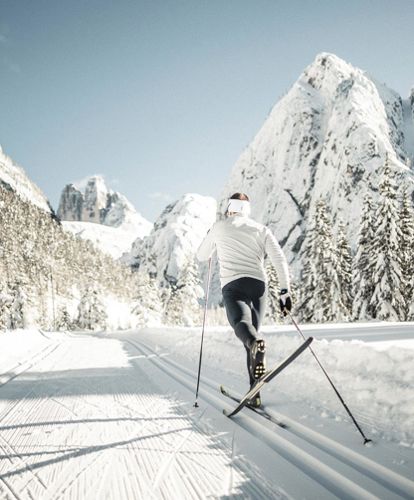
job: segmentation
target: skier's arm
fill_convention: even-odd
[[[265,249],[270,258],[272,263],[276,269],[280,285],[281,290],[285,289],[289,291],[290,289],[290,284],[289,271],[287,261],[285,256],[278,242],[269,229],[266,230],[265,245]]]
[[[209,259],[212,255],[215,249],[214,230],[214,225],[209,231],[199,247],[197,251],[196,256],[199,261],[205,261]]]

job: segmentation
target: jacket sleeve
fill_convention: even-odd
[[[196,256],[199,261],[205,261],[209,259],[212,255],[215,249],[215,245],[214,232],[215,227],[214,225],[209,231],[200,245],[197,251]]]
[[[289,271],[287,261],[282,249],[274,236],[268,228],[266,229],[265,244],[265,249],[270,258],[272,263],[276,269],[280,285],[280,289],[285,289],[290,290],[290,282]]]

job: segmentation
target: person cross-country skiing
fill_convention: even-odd
[[[269,229],[250,218],[250,204],[248,196],[242,193],[234,193],[228,201],[225,219],[217,221],[212,227],[201,244],[197,252],[198,261],[207,261],[216,249],[219,265],[223,299],[228,320],[236,335],[243,343],[247,352],[247,363],[251,387],[265,372],[265,342],[258,334],[264,314],[266,298],[266,276],[264,268],[264,258],[267,253],[276,269],[280,284],[280,307],[284,314],[291,310],[290,283],[287,261],[279,244]],[[259,392],[249,404],[256,407],[262,405]]]

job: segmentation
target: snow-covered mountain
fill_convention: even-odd
[[[194,194],[186,194],[177,201],[167,206],[155,223],[150,235],[142,240],[138,239],[134,244],[131,254],[125,256],[124,260],[137,269],[141,267],[151,274],[163,288],[168,288],[180,278],[180,274],[189,262],[194,262],[194,256],[202,240],[216,219],[216,202],[213,198]]]
[[[24,200],[32,203],[48,213],[53,213],[49,202],[42,192],[27,176],[23,169],[13,162],[11,158],[5,154],[0,145],[0,184],[7,190],[15,192],[18,196]]]
[[[272,227],[296,270],[303,239],[316,202],[321,196],[326,199],[335,223],[341,218],[348,224],[349,237],[354,245],[364,194],[369,190],[377,198],[378,172],[387,159],[401,174],[401,181],[413,190],[414,130],[414,90],[407,101],[363,72],[332,54],[322,53],[305,70],[287,94],[276,104],[259,132],[234,165],[222,194],[221,208],[228,196],[237,191],[247,192],[252,202],[252,216]]]
[[[129,251],[133,242],[138,238],[142,239],[149,234],[152,228],[152,224],[136,211],[132,204],[121,194],[108,189],[103,178],[99,176],[92,176],[82,185],[68,184],[62,191],[58,211],[58,215],[62,220],[65,228],[83,238],[90,240],[102,250],[115,258],[119,258],[125,252]]]

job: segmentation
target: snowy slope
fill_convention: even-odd
[[[50,205],[47,199],[41,191],[27,176],[23,169],[14,163],[12,159],[4,153],[0,145],[0,184],[7,189],[11,189],[12,190],[25,201],[30,202],[34,204],[43,210],[50,213],[51,209]]]
[[[119,259],[126,251],[130,249],[133,243],[137,238],[140,233],[124,226],[118,227],[113,227],[90,222],[68,221],[62,221],[63,228],[86,240],[90,240],[97,248],[113,257],[115,259]],[[143,238],[147,232],[145,229],[138,238]]]
[[[161,287],[168,287],[177,281],[186,264],[190,261],[194,261],[196,252],[201,242],[216,219],[216,201],[212,198],[195,194],[186,194],[182,198],[167,206],[155,223],[152,231],[149,236],[134,243],[132,252],[129,256],[125,256],[125,261],[134,267],[141,267],[147,271],[156,278]]]
[[[322,53],[305,70],[290,90],[275,106],[261,129],[234,166],[222,194],[222,207],[226,197],[237,191],[248,192],[253,204],[252,216],[271,226],[282,243],[290,261],[297,262],[309,217],[320,197],[326,198],[335,223],[342,217],[348,225],[348,232],[353,244],[356,239],[356,230],[364,195],[369,190],[376,199],[378,184],[378,169],[384,164],[387,154],[391,163],[408,179],[409,189],[413,189],[412,173],[407,166],[412,156],[413,133],[412,119],[407,110],[407,104],[398,94],[371,78],[361,70],[354,67],[334,55]]]
[[[408,425],[414,414],[412,394],[407,394],[405,408],[392,409],[393,403],[403,400],[401,390],[413,383],[411,370],[405,371],[414,354],[412,325],[392,325],[386,347],[377,348],[374,335],[376,328],[340,327],[340,337],[345,328],[359,338],[367,334],[368,342],[334,340],[338,328],[333,324],[328,330],[313,326],[313,333],[331,338],[314,342],[314,348],[327,367],[365,431],[375,442],[372,447],[364,447],[358,434],[310,356],[307,352],[262,391],[269,412],[289,426],[283,430],[246,409],[232,421],[222,414],[222,408],[232,409],[233,403],[221,396],[217,387],[223,382],[235,392],[244,390],[246,385],[243,347],[228,329],[208,329],[205,341],[199,408],[193,408],[200,331],[193,329],[158,329],[101,335],[23,332],[0,335],[0,352],[8,352],[14,360],[12,364],[0,355],[0,412],[1,418],[0,447],[4,460],[0,461],[0,497],[25,499],[78,498],[144,498],[187,499],[200,498],[388,499],[412,498],[414,494],[414,456],[413,427]],[[268,330],[269,359],[272,363],[284,358],[300,340],[288,327],[280,331]],[[410,339],[411,348],[394,347],[392,338],[396,328]],[[388,328],[381,326],[383,344]],[[19,356],[22,369],[14,373]],[[354,387],[349,387],[350,377],[353,372]],[[390,411],[378,413],[382,405]],[[27,348],[20,348],[26,338]]]
[[[81,185],[68,184],[63,190],[59,204],[58,215],[64,222],[65,228],[85,239],[89,239],[102,250],[118,259],[124,252],[130,251],[132,244],[137,238],[141,239],[148,235],[152,228],[152,224],[139,214],[130,202],[121,194],[108,189],[103,178],[99,176],[91,176]]]

